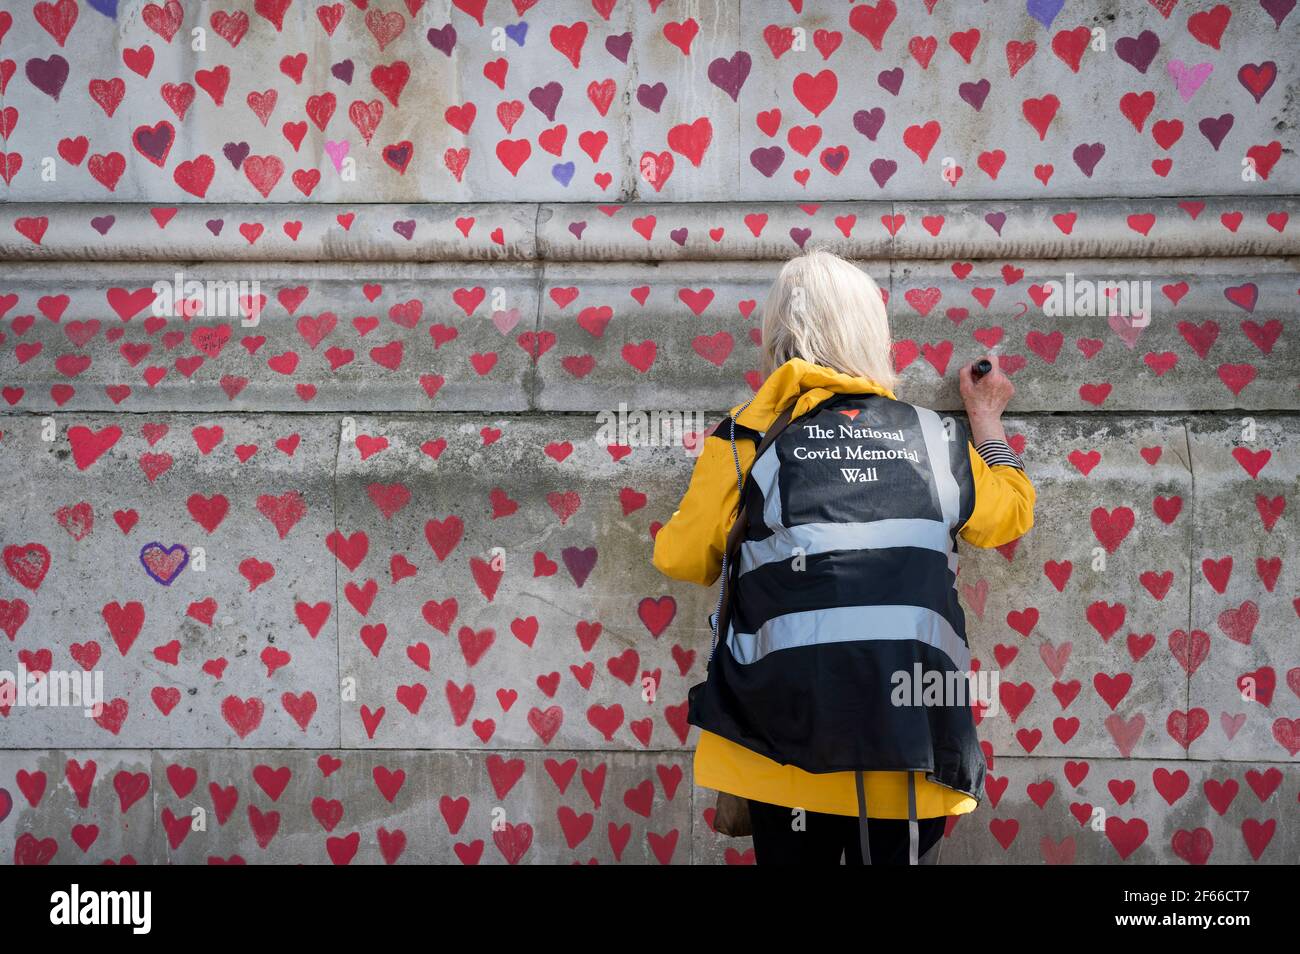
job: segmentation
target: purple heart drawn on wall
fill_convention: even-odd
[[[28,80],[39,90],[57,101],[69,74],[69,62],[58,54],[53,54],[47,59],[32,58],[25,63],[25,72]]]
[[[1116,55],[1123,61],[1131,65],[1140,73],[1145,74],[1150,65],[1160,48],[1160,39],[1153,31],[1145,30],[1136,37],[1122,37],[1116,40],[1114,47]]]
[[[880,158],[873,160],[869,167],[869,171],[879,187],[883,188],[897,170],[897,165],[896,161]]]
[[[605,41],[605,48],[612,56],[621,62],[626,64],[632,40],[632,35],[630,31],[622,34],[607,37]]]
[[[394,222],[392,227],[395,232],[409,241],[412,239],[416,228],[416,224],[414,220],[400,220]]]
[[[778,146],[760,147],[753,150],[750,155],[751,164],[763,175],[770,178],[780,167],[784,160],[784,150]]]
[[[140,552],[139,559],[149,576],[164,586],[170,586],[189,562],[189,553],[185,546],[178,543],[167,547],[158,542],[152,542],[145,545]]]
[[[834,174],[838,174],[842,169],[846,163],[848,158],[848,151],[843,147],[829,147],[821,152],[821,160],[823,164],[828,170]]]
[[[1276,26],[1280,28],[1284,20],[1296,8],[1296,0],[1260,0],[1261,6],[1275,22]]]
[[[352,81],[354,73],[354,63],[350,58],[331,65],[331,74],[345,84],[350,85]]]
[[[893,95],[897,96],[901,88],[904,77],[904,70],[900,67],[896,67],[891,69],[883,71],[878,74],[877,80],[880,86]]]
[[[115,216],[111,215],[93,217],[90,221],[91,227],[102,235],[106,235],[115,222]]]
[[[882,127],[886,117],[885,111],[878,106],[869,110],[858,110],[853,117],[853,124],[855,129],[874,142],[877,135]]]
[[[1105,146],[1101,143],[1092,143],[1077,145],[1072,153],[1072,157],[1085,176],[1091,177],[1096,166],[1105,154]]]
[[[710,63],[707,74],[711,82],[730,96],[734,102],[738,101],[738,95],[751,70],[752,62],[750,55],[744,51],[738,51],[729,59],[719,57]]]
[[[581,588],[586,581],[597,560],[597,551],[596,547],[582,548],[569,546],[561,551],[562,560],[569,571],[577,587]]]
[[[158,123],[154,128],[142,127],[137,129],[132,138],[133,144],[144,154],[160,164],[169,151],[175,137],[175,132],[169,124]]]
[[[658,112],[667,93],[667,88],[664,83],[660,82],[652,85],[644,84],[639,84],[636,96],[638,103],[653,112]]]
[[[457,35],[454,27],[449,23],[440,29],[430,28],[426,35],[428,42],[436,49],[442,52],[449,57],[456,43]]]
[[[1064,0],[1028,0],[1026,7],[1028,13],[1046,29],[1050,29],[1053,22],[1064,5]]]
[[[245,158],[249,155],[250,147],[246,141],[242,141],[238,143],[231,142],[224,145],[222,151],[224,155],[236,170],[239,170]]]
[[[551,81],[544,86],[531,89],[528,94],[529,101],[541,112],[546,116],[549,122],[554,122],[557,108],[563,95],[563,87],[559,82]]]
[[[526,22],[522,21],[516,24],[506,26],[504,30],[505,34],[520,47],[524,47],[529,25]]]
[[[1198,128],[1216,151],[1217,151],[1234,124],[1234,116],[1230,114],[1223,114],[1218,117],[1206,117],[1199,121]]]
[[[963,82],[958,86],[959,97],[970,105],[976,110],[980,111],[990,91],[991,85],[988,79],[981,79],[976,82]]]

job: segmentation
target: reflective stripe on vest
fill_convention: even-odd
[[[756,633],[739,633],[731,626],[727,639],[728,649],[737,662],[747,665],[756,662],[773,652],[803,646],[874,640],[911,639],[925,643],[943,652],[959,671],[970,669],[970,649],[943,616],[927,608],[908,605],[869,605],[840,607],[783,614],[762,624]]]
[[[951,527],[959,523],[961,507],[961,492],[951,468],[946,431],[937,413],[927,408],[916,407],[928,456],[931,462],[933,474],[944,520]],[[955,575],[957,567],[957,557],[949,542],[949,568]]]
[[[919,419],[939,498],[944,519],[951,526],[959,520],[960,508],[960,489],[952,472],[948,446],[949,441],[942,423],[937,413],[927,408],[914,407]]]
[[[789,528],[781,527],[771,536],[760,540],[742,542],[740,550],[740,571],[742,575],[759,566],[788,559],[796,547],[809,556],[838,550],[859,549],[878,549],[907,546],[924,548],[951,555],[952,551],[948,525],[942,521],[908,518],[900,518],[861,523],[805,524]]]
[[[752,463],[752,474],[756,485],[762,492],[764,499],[763,522],[774,532],[779,532],[784,529],[782,518],[782,508],[779,487],[779,458],[774,448],[770,448]]]

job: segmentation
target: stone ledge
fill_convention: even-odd
[[[191,204],[164,206],[133,203],[10,204],[0,216],[0,260],[172,261],[176,260],[381,262],[528,261],[599,261],[784,260],[815,244],[849,258],[1110,258],[1280,256],[1300,254],[1300,200],[1286,195],[1196,198],[1075,199],[1067,198],[943,202],[835,201],[819,202],[296,204],[281,205]]]
[[[39,751],[0,750],[0,786],[12,799],[12,810],[0,819],[4,863],[206,863],[237,858],[251,864],[501,864],[506,863],[753,864],[752,840],[722,838],[709,827],[715,792],[694,786],[688,756],[667,753],[351,751],[341,750],[54,749]],[[992,765],[990,797],[974,814],[951,819],[941,864],[1286,864],[1300,851],[1290,797],[1300,779],[1300,768],[1286,764],[1003,758]],[[205,827],[194,831],[189,819],[200,808]]]
[[[778,267],[776,262],[588,263],[233,263],[85,264],[72,275],[64,265],[28,262],[9,265],[0,285],[0,402],[17,412],[92,411],[583,411],[629,406],[722,410],[745,400],[759,384],[759,306]],[[1300,408],[1297,345],[1287,327],[1299,308],[1297,259],[1239,257],[1205,260],[1193,275],[1179,259],[1094,259],[965,263],[913,260],[860,262],[888,293],[901,397],[939,409],[957,409],[956,368],[992,347],[1017,386],[1013,412]],[[154,283],[172,283],[177,270],[187,281],[248,283],[247,296],[265,298],[257,327],[245,328],[237,317],[153,316]],[[1115,281],[1147,283],[1153,315],[1145,327],[1122,315],[1048,316],[1048,282],[1096,288]]]

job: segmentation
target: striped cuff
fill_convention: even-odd
[[[1024,471],[1023,462],[1019,455],[1004,441],[996,439],[987,439],[976,446],[976,451],[988,466],[1006,465],[1015,467]]]

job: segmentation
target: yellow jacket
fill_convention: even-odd
[[[706,440],[679,508],[656,535],[653,563],[666,576],[711,586],[719,576],[726,537],[737,512],[739,496],[730,440],[725,425]],[[849,816],[858,814],[854,772],[809,773],[791,765],[782,765],[715,734],[701,731],[694,758],[695,780],[701,786],[778,805]],[[1006,465],[990,466],[969,446],[976,499],[972,515],[958,533],[970,544],[986,549],[1016,540],[1032,527],[1036,490],[1021,469]],[[795,419],[835,393],[874,393],[897,399],[891,391],[866,378],[852,376],[794,358],[777,369],[763,384],[748,407],[736,417],[738,423],[760,432],[766,430],[793,399]],[[870,817],[907,819],[906,773],[901,771],[864,772],[866,800]],[[922,818],[969,813],[977,806],[973,798],[932,782],[916,772],[917,816]],[[755,448],[750,441],[736,442],[742,474],[752,465]]]

